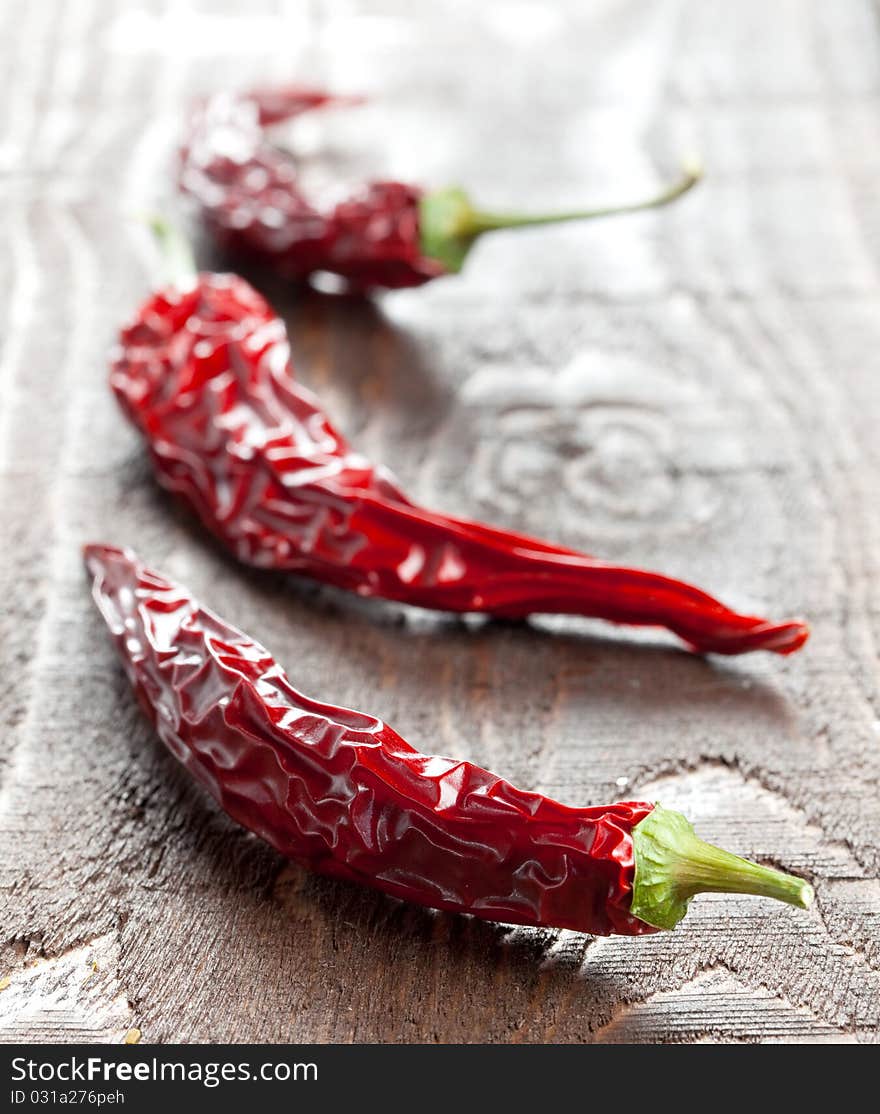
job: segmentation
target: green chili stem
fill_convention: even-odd
[[[656,195],[640,201],[610,206],[548,214],[504,214],[490,213],[480,210],[471,210],[467,227],[459,229],[459,235],[474,236],[486,231],[508,228],[526,227],[593,219],[636,212],[661,207],[672,202],[692,189],[702,177],[702,169],[695,161],[684,165],[682,178]]]
[[[803,908],[808,907],[813,898],[812,887],[804,880],[741,858],[699,839],[688,821],[681,814],[658,806],[633,830],[635,870],[631,908],[633,915],[658,928],[672,928],[685,915],[690,899],[699,892],[741,893],[767,897]]]
[[[699,180],[703,172],[694,160],[685,165],[682,178],[658,194],[645,200],[620,205],[550,214],[498,214],[476,209],[465,192],[458,187],[449,187],[424,194],[419,201],[420,242],[423,255],[439,264],[447,273],[455,273],[461,269],[469,251],[481,234],[494,230],[545,225],[631,213],[666,205],[688,192]]]
[[[163,278],[169,285],[183,289],[190,287],[195,283],[197,276],[197,267],[191,246],[178,227],[159,215],[149,214],[144,218],[157,243],[162,260]]]

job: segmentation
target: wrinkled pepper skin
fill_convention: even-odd
[[[595,934],[637,935],[657,930],[629,913],[634,871],[633,828],[653,811],[650,804],[635,802],[596,808],[570,808],[537,793],[520,791],[499,777],[468,762],[420,754],[378,718],[309,699],[294,689],[269,652],[194,600],[185,589],[144,566],[131,551],[93,544],[84,551],[94,594],[133,687],[164,744],[231,817],[286,856],[317,872],[362,884],[421,905],[514,924],[563,927]]]
[[[122,333],[112,363],[111,384],[126,414],[146,439],[159,482],[182,497],[241,561],[261,567],[290,570],[354,592],[431,608],[515,618],[545,612],[592,616],[618,623],[667,627],[696,650],[732,654],[761,649],[787,654],[801,647],[809,633],[802,621],[776,622],[736,613],[700,589],[656,573],[613,565],[547,542],[423,509],[407,497],[391,474],[354,451],[333,426],[314,395],[294,380],[284,326],[257,291],[235,275],[201,274],[186,287],[168,287],[149,298]]]
[[[342,276],[353,290],[418,286],[446,272],[441,263],[424,255],[421,244],[419,206],[423,190],[398,181],[373,181],[339,201],[306,193],[301,184],[295,159],[266,138],[265,128],[319,107],[357,102],[358,98],[333,96],[323,91],[294,86],[238,94],[224,93],[209,98],[196,108],[182,152],[179,178],[181,189],[196,201],[206,224],[219,244],[241,256],[267,261],[286,278],[303,281],[319,270]]]

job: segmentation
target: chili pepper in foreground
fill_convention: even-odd
[[[649,200],[627,205],[551,215],[493,214],[475,208],[461,189],[451,188],[431,192],[397,181],[371,181],[346,199],[312,194],[303,186],[294,156],[272,144],[265,129],[310,110],[330,105],[357,103],[361,98],[337,96],[318,90],[293,86],[235,94],[221,93],[197,106],[182,153],[179,181],[182,189],[197,201],[208,226],[224,246],[269,261],[288,278],[303,279],[320,270],[342,276],[353,289],[415,287],[443,274],[458,272],[475,240],[487,231],[601,217],[661,206],[684,194],[699,180],[700,170],[688,168],[681,181]]]
[[[309,699],[295,690],[267,650],[194,600],[186,590],[145,567],[130,550],[92,544],[85,549],[86,566],[94,578],[93,593],[135,690],[163,742],[232,818],[265,840],[281,853],[318,872],[371,886],[399,898],[432,907],[510,923],[563,927],[596,934],[637,935],[677,925],[694,894],[706,891],[746,893],[767,896],[806,908],[813,894],[805,881],[739,858],[699,840],[682,814],[640,801],[590,808],[570,808],[538,793],[525,792],[471,763],[419,753],[376,717]]]
[[[352,450],[328,419],[314,396],[293,379],[285,328],[262,297],[237,275],[191,274],[183,260],[184,245],[172,237],[169,245],[181,262],[184,278],[149,298],[122,333],[111,371],[111,384],[126,414],[146,438],[160,483],[182,496],[240,560],[258,566],[292,570],[355,592],[431,608],[517,618],[541,611],[592,616],[620,623],[665,626],[698,650],[730,654],[762,649],[788,654],[802,646],[809,632],[802,621],[779,622],[738,614],[693,586],[650,572],[613,565],[550,543],[420,508],[403,493],[391,473]]]

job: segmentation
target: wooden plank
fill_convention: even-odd
[[[368,0],[348,5],[224,1],[192,12],[160,0],[129,8],[98,0],[56,5],[8,1],[0,41],[10,94],[0,106],[0,398],[0,501],[4,510],[0,818],[0,1039],[119,1041],[131,1025],[148,1041],[876,1041],[880,1011],[878,844],[880,453],[878,214],[880,39],[872,3],[699,2],[482,5],[465,19],[450,4]],[[375,95],[372,107],[297,129],[292,139],[331,154],[334,171],[464,182],[488,206],[551,206],[638,194],[674,173],[680,152],[699,149],[710,170],[704,186],[676,209],[615,222],[494,238],[478,248],[462,276],[366,304],[269,288],[289,322],[298,369],[364,451],[389,463],[424,501],[694,579],[743,607],[809,616],[815,634],[795,659],[697,660],[657,633],[618,633],[599,623],[540,620],[528,626],[474,623],[373,603],[237,567],[153,486],[139,441],[122,420],[106,387],[106,348],[156,272],[146,235],[128,216],[145,206],[179,212],[169,174],[183,106],[221,76],[231,85],[297,76]],[[471,758],[573,803],[656,795],[692,814],[704,836],[809,876],[819,899],[808,914],[732,898],[702,898],[677,932],[634,941],[505,928],[425,911],[302,873],[225,819],[176,769],[139,715],[89,600],[77,550],[97,538],[132,545],[272,648],[303,690],[379,713],[418,746]]]

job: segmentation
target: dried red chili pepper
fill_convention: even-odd
[[[159,482],[182,496],[242,561],[258,566],[292,570],[358,593],[439,609],[517,617],[546,612],[593,616],[620,623],[665,626],[698,650],[730,654],[762,649],[788,654],[802,646],[809,632],[802,621],[779,622],[738,614],[697,588],[652,572],[612,565],[550,543],[420,508],[403,493],[390,473],[353,451],[327,418],[315,397],[293,379],[284,326],[261,296],[237,275],[188,274],[188,263],[179,264],[188,277],[150,297],[122,333],[110,380],[123,409],[147,440]]]
[[[700,177],[698,168],[687,169],[680,181],[653,198],[638,203],[551,215],[494,214],[476,209],[460,188],[428,191],[398,181],[373,181],[343,200],[310,194],[303,186],[295,157],[271,143],[265,129],[313,109],[340,103],[356,103],[360,98],[334,96],[323,91],[295,86],[215,96],[197,106],[183,150],[179,178],[182,189],[197,201],[207,225],[224,246],[269,261],[288,278],[304,279],[320,270],[342,276],[353,289],[414,287],[444,274],[458,272],[475,240],[486,231],[616,215],[664,205],[688,191]]]
[[[84,551],[94,581],[93,592],[136,693],[166,746],[232,818],[285,855],[320,873],[369,885],[397,897],[431,907],[512,923],[563,927],[596,934],[635,935],[676,926],[694,894],[706,891],[757,894],[806,908],[813,895],[807,882],[745,860],[700,841],[682,814],[639,801],[592,808],[570,808],[537,793],[525,792],[471,763],[420,754],[376,717],[312,700],[295,690],[267,650],[194,600],[187,590],[145,567],[131,551],[93,544]]]

